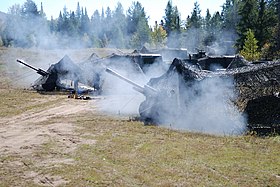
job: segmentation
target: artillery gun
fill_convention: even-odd
[[[144,121],[147,124],[171,124],[176,118],[184,116],[194,99],[201,96],[204,88],[198,86],[201,81],[219,79],[221,80],[232,80],[232,86],[229,88],[233,90],[237,97],[230,98],[230,101],[234,103],[238,110],[247,116],[248,121],[247,121],[249,129],[254,129],[266,127],[280,130],[279,126],[280,120],[280,62],[267,62],[255,64],[254,63],[250,63],[241,67],[227,69],[223,71],[213,71],[203,70],[195,67],[184,60],[177,59],[175,58],[166,73],[157,78],[153,78],[143,87],[136,84],[130,80],[128,81],[117,73],[107,69],[106,71],[122,79],[137,88],[136,90],[140,92],[146,96],[146,100],[140,104],[139,109],[140,119]],[[218,82],[218,84],[223,84],[223,81],[222,82]]]
[[[26,63],[22,60],[21,59],[17,59],[17,63],[18,62],[30,68],[31,69],[32,69],[38,73],[38,74],[42,76],[46,76],[50,74],[49,73],[39,68],[36,68]]]
[[[59,62],[50,66],[47,71],[35,67],[28,64],[22,60],[18,59],[16,61],[31,69],[35,71],[36,71],[37,74],[42,75],[34,82],[35,83],[31,86],[38,91],[44,91],[65,90],[77,90],[77,82],[83,80],[81,76],[80,77],[81,71],[81,70],[68,56],[64,56]],[[71,88],[63,83],[64,78],[65,80],[70,80],[74,82],[74,88]]]

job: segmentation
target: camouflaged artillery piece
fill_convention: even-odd
[[[166,73],[157,78],[153,78],[148,82],[146,86],[142,87],[136,84],[136,89],[145,95],[146,99],[140,104],[139,109],[140,119],[147,124],[170,124],[179,117],[184,115],[188,108],[191,104],[193,99],[200,96],[204,88],[197,86],[201,81],[217,79],[224,80],[229,80],[233,83],[231,88],[234,92],[236,97],[231,98],[231,102],[238,108],[238,110],[247,116],[248,129],[266,128],[270,129],[273,128],[279,130],[280,122],[280,62],[249,63],[239,58],[233,58],[228,63],[228,68],[221,71],[210,71],[199,68],[196,63],[190,63],[190,59],[182,60],[175,58]],[[161,119],[167,119],[166,116],[170,116],[167,121]],[[127,82],[131,84],[129,79]],[[109,73],[114,74],[108,71]]]
[[[60,61],[55,64],[52,64],[46,71],[39,68],[34,67],[19,59],[17,59],[17,63],[18,62],[35,71],[36,71],[37,74],[41,75],[32,85],[33,88],[38,91],[51,91],[70,90],[74,90],[75,85],[71,88],[63,83],[63,80],[70,80],[76,83],[73,84],[77,84],[77,82],[83,80],[81,75],[82,70],[66,55]]]

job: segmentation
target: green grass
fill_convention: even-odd
[[[52,97],[50,96],[44,95],[40,95],[39,93],[32,91],[16,89],[0,89],[0,106],[1,104],[0,113],[0,117],[11,117],[15,115],[18,115],[24,112],[26,112],[30,110],[37,110],[35,111],[43,110],[52,105],[60,102],[63,100],[62,96],[56,96],[50,99],[47,97]]]
[[[0,154],[0,186],[38,186],[32,177],[27,178],[23,177],[26,173],[35,173],[41,176],[58,176],[67,181],[66,186],[280,186],[280,136],[268,137],[261,137],[250,135],[233,137],[227,136],[214,136],[203,134],[178,131],[152,126],[144,126],[142,122],[134,121],[129,121],[125,118],[108,116],[94,112],[72,114],[71,116],[56,116],[38,124],[34,120],[34,124],[43,126],[58,123],[73,124],[77,129],[72,136],[82,140],[78,143],[72,143],[77,147],[73,151],[65,152],[61,144],[50,136],[48,141],[39,146],[29,154],[25,155],[11,154]],[[65,102],[64,96],[41,95],[35,92],[19,89],[0,89],[0,117],[9,118],[23,113],[27,111],[38,112],[50,107],[57,103]],[[48,55],[53,52],[49,51],[44,54],[37,51],[18,49],[0,49],[0,64],[8,63],[16,56],[26,56],[31,61],[37,59],[39,55]],[[0,82],[5,83],[3,71],[3,65],[0,65]],[[81,58],[88,56],[94,51],[89,50],[83,52]],[[71,164],[58,162],[64,159],[74,160]],[[55,160],[50,164],[41,166],[48,159]],[[106,55],[102,49],[99,54]],[[2,128],[7,124],[1,124]]]
[[[69,186],[83,186],[90,185],[105,186],[109,185],[126,186],[198,186],[276,186],[280,184],[280,160],[279,156],[280,152],[280,141],[279,137],[262,138],[253,136],[227,137],[211,136],[209,135],[175,131],[157,127],[145,126],[139,122],[130,122],[123,119],[113,118],[97,115],[93,117],[90,115],[76,116],[72,121],[82,128],[78,131],[80,135],[87,134],[86,138],[97,140],[96,144],[83,144],[70,156],[77,162],[73,165],[66,165],[60,168],[56,168],[54,174],[62,176],[69,182]],[[88,136],[90,133],[92,137]]]

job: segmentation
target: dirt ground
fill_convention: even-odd
[[[41,167],[49,167],[55,164],[56,166],[62,164],[71,164],[75,161],[72,159],[46,157],[42,159],[42,157],[38,158],[33,156],[38,150],[43,149],[44,145],[52,141],[56,142],[59,148],[55,150],[62,154],[68,154],[74,151],[78,145],[85,144],[94,144],[95,140],[87,140],[82,138],[75,131],[78,127],[71,122],[67,122],[67,118],[72,118],[76,114],[91,113],[95,113],[94,101],[88,101],[68,99],[55,104],[45,110],[39,109],[27,111],[11,117],[5,117],[0,119],[0,149],[1,155],[0,166],[1,168],[6,167],[14,168],[19,167],[28,167],[28,164],[23,161],[28,158],[33,157],[32,163]],[[20,175],[21,178],[25,178],[32,181],[36,184],[55,186],[66,183],[67,182],[57,176],[52,176],[41,174],[31,170],[28,170]],[[51,98],[46,98],[44,102],[49,102]],[[62,118],[65,120],[54,120],[57,118]],[[9,160],[8,157],[13,157],[14,159]],[[53,99],[57,97],[54,95]]]

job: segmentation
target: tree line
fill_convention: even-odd
[[[144,46],[151,48],[161,48],[165,47],[176,48],[186,48],[193,52],[197,49],[204,49],[211,53],[232,54],[239,53],[249,60],[280,58],[280,0],[225,0],[221,12],[216,11],[212,15],[208,8],[204,17],[202,16],[199,3],[195,1],[191,14],[186,18],[182,18],[177,6],[172,4],[172,0],[168,0],[166,5],[164,18],[150,27],[148,23],[148,17],[143,6],[137,1],[132,3],[130,7],[125,11],[120,1],[113,11],[108,7],[100,12],[96,9],[92,15],[88,15],[87,8],[81,7],[78,1],[76,11],[69,11],[66,6],[58,14],[56,19],[52,18],[48,20],[44,11],[42,3],[40,8],[31,0],[27,0],[23,5],[16,4],[9,8],[6,24],[1,26],[0,33],[1,38],[0,44],[6,46],[24,47],[55,48],[65,48],[94,47],[103,48],[107,47],[126,48],[140,48]]]

